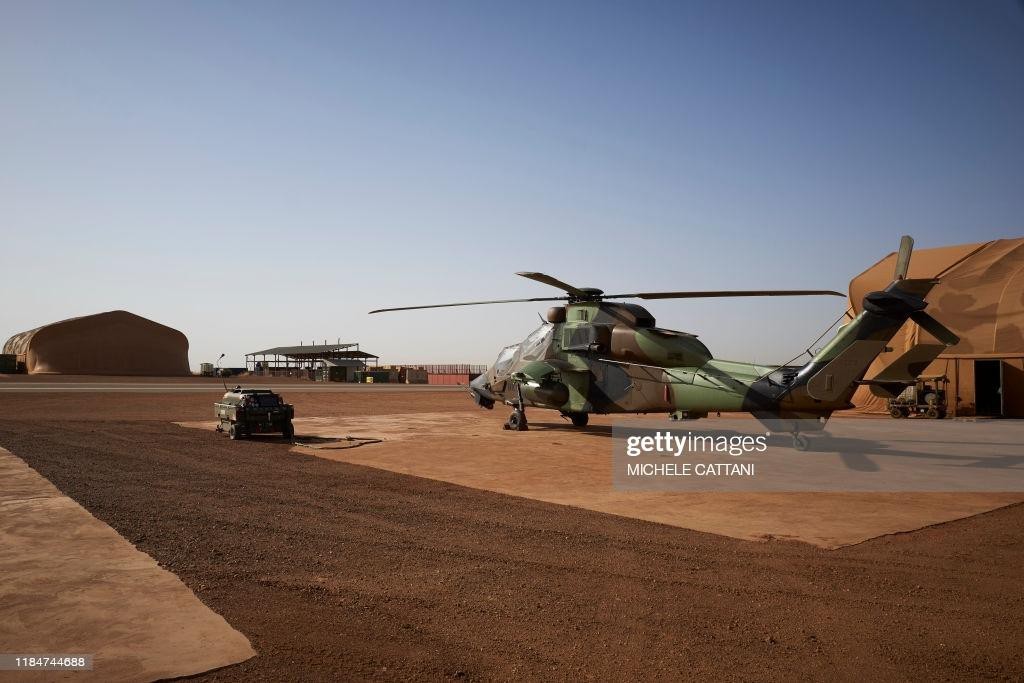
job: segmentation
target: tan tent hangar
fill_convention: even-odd
[[[959,336],[960,342],[946,349],[920,375],[945,375],[950,381],[948,394],[949,414],[953,416],[991,416],[1024,417],[1024,237],[913,251],[908,278],[941,278],[927,297],[929,314]],[[890,254],[851,281],[849,291],[851,309],[855,315],[861,311],[864,295],[883,288],[891,281],[896,255]],[[872,378],[899,356],[919,344],[937,343],[936,339],[909,320],[890,343],[887,351],[879,355],[866,375]],[[887,413],[887,400],[874,395],[865,385],[856,392],[853,401],[862,412]]]
[[[125,375],[140,376],[186,376],[191,374],[188,359],[188,339],[179,331],[126,311],[111,311],[52,323],[11,337],[4,345],[3,352],[17,355],[29,374]]]

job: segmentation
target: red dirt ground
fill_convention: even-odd
[[[206,675],[203,680],[289,680],[442,678],[731,679],[1004,679],[1024,679],[1023,505],[830,552],[789,542],[754,543],[482,491],[291,453],[287,445],[269,440],[232,443],[216,433],[174,427],[169,420],[210,419],[210,394],[1,394],[0,443],[177,575],[209,605],[249,638],[260,655],[248,662]],[[356,413],[463,410],[468,400],[459,394],[295,394],[289,397],[305,410]]]

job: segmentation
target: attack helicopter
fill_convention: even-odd
[[[907,279],[913,244],[911,236],[902,237],[893,280],[885,289],[865,295],[861,313],[837,330],[836,336],[802,365],[766,365],[717,359],[695,334],[657,327],[654,316],[643,306],[612,300],[779,296],[846,296],[833,290],[772,290],[641,292],[609,295],[599,289],[574,286],[540,272],[520,272],[515,274],[560,289],[565,296],[466,302],[377,309],[373,313],[448,307],[527,302],[565,302],[549,308],[543,324],[520,343],[503,348],[492,367],[471,382],[468,390],[477,405],[490,410],[499,401],[514,409],[503,428],[516,431],[528,430],[526,407],[556,410],[576,427],[586,427],[591,413],[667,413],[676,419],[694,419],[721,412],[749,412],[776,431],[791,432],[796,449],[807,449],[808,441],[801,432],[822,429],[833,412],[852,408],[851,398],[858,386],[869,385],[874,395],[896,397],[947,347],[959,343],[957,336],[925,312],[925,297],[938,279]],[[870,380],[863,379],[871,363],[909,318],[938,340],[912,347]]]

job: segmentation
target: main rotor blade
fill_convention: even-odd
[[[379,309],[373,310],[369,312],[371,314],[383,312],[449,307],[496,304],[531,302],[567,301],[570,297],[542,297],[540,298],[532,298],[500,300],[480,301],[414,306]]]
[[[585,298],[589,295],[580,289],[566,283],[544,273],[532,272],[516,272],[517,275],[555,287],[575,297]]]
[[[629,298],[652,299],[737,297],[778,296],[806,296],[827,295],[843,297],[847,295],[831,290],[717,290],[715,291],[688,291],[666,292],[646,292],[627,294],[604,295],[603,299],[620,298]]]

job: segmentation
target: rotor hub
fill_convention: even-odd
[[[600,300],[604,293],[601,289],[589,287],[582,287],[576,289],[584,295],[575,298],[581,301],[589,301]]]

